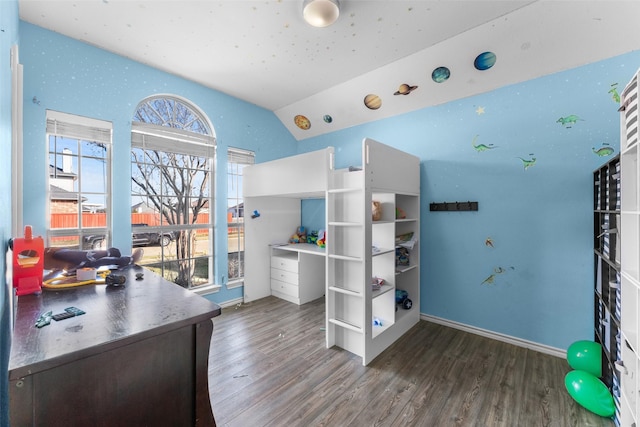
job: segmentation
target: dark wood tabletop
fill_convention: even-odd
[[[138,266],[131,266],[112,272],[126,277],[126,282],[119,287],[103,285],[89,285],[63,290],[45,290],[39,295],[23,295],[18,298],[9,365],[9,379],[13,380],[102,352],[210,319],[221,314],[221,309],[218,305],[192,292],[165,280],[151,271]],[[76,307],[87,313],[82,315],[58,321],[52,320],[49,325],[39,328],[34,325],[42,313],[52,310],[53,314],[62,312],[68,307]],[[143,279],[136,280],[136,273],[143,273]]]

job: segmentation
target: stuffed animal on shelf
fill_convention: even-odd
[[[382,216],[382,206],[381,202],[374,200],[372,202],[372,219],[373,221],[377,221],[381,220]]]
[[[294,234],[290,237],[289,242],[290,243],[306,243],[307,241],[307,235],[306,230],[304,226],[299,226]]]

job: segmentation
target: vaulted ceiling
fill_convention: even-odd
[[[20,19],[185,78],[273,111],[298,140],[465,97],[639,49],[637,23],[640,16],[640,2],[633,0],[498,0],[494,1],[476,0],[340,0],[341,11],[338,21],[325,29],[312,27],[302,20],[302,0],[19,0]],[[474,61],[483,52],[491,52],[496,61],[476,68]],[[450,76],[439,83],[432,72],[445,66]],[[295,116],[304,116],[308,121],[295,120]]]

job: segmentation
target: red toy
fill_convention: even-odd
[[[44,248],[44,242],[41,236],[33,237],[31,226],[27,225],[24,231],[24,238],[14,238],[11,243],[13,252],[13,287],[17,288],[16,293],[18,296],[41,292],[41,287],[43,282]]]

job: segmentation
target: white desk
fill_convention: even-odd
[[[301,244],[271,245],[271,293],[275,296],[300,305],[322,297],[325,293],[325,249],[314,244],[300,243]]]

